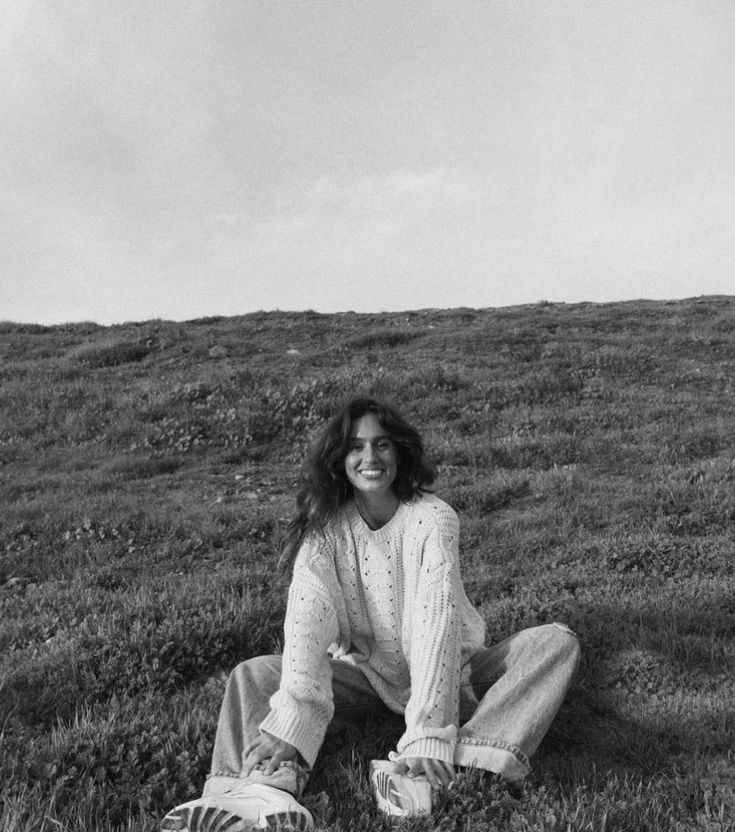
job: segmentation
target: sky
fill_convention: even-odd
[[[273,309],[378,312],[428,308],[499,307],[528,303],[670,299],[735,292],[735,4],[730,0],[287,0],[68,0],[16,0],[4,6],[0,26],[0,320],[41,323],[181,320]]]

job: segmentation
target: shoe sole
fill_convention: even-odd
[[[306,817],[302,814],[298,812],[283,812],[272,815],[268,815],[265,819],[267,825],[267,829],[274,830],[274,832],[308,832],[312,827]]]
[[[213,807],[198,807],[191,809],[174,810],[164,817],[160,825],[161,832],[227,832],[243,822],[242,818],[227,811]],[[266,826],[254,825],[248,828],[254,831],[265,829],[274,832],[308,832],[312,828],[307,818],[302,813],[286,811],[266,816],[263,820]]]
[[[371,774],[371,779],[374,798],[380,811],[394,820],[398,820],[402,818],[425,816],[431,813],[433,802],[432,795],[424,777],[411,781],[411,794],[400,787],[408,781],[405,776],[395,775],[392,771],[386,770],[373,763]]]
[[[213,807],[199,807],[191,809],[174,810],[164,817],[160,825],[161,832],[225,832],[235,826],[242,819],[229,812]]]

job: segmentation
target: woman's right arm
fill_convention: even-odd
[[[260,730],[298,750],[309,766],[313,764],[334,711],[331,683],[331,671],[327,649],[339,639],[339,628],[334,595],[338,588],[331,553],[325,550],[325,543],[312,538],[306,541],[297,558],[290,588],[284,630],[284,645],[281,683],[278,691],[271,699],[271,711],[260,726]]]

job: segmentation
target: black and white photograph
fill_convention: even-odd
[[[714,0],[7,0],[0,22],[0,832],[735,832],[735,2]]]

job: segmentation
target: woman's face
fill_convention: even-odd
[[[358,493],[373,497],[389,493],[398,471],[397,453],[395,446],[374,414],[368,414],[353,422],[348,450],[345,460],[345,471],[348,479]]]

